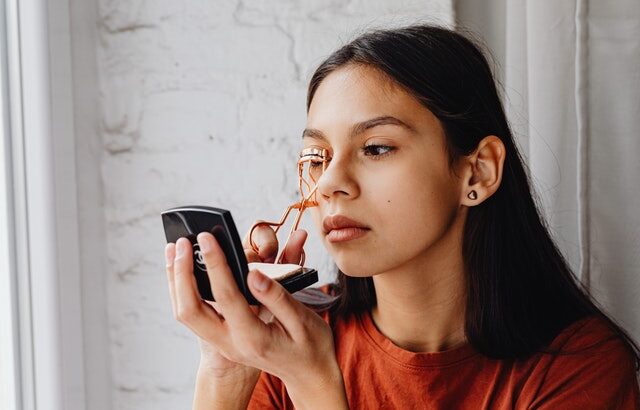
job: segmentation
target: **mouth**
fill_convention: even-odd
[[[334,229],[328,232],[326,236],[327,240],[333,243],[350,241],[362,237],[370,230],[365,228],[350,227],[348,228]]]
[[[370,229],[363,224],[355,220],[342,215],[335,215],[331,216],[328,216],[323,219],[323,229],[326,235],[327,240],[331,242],[343,242],[359,238],[365,235]]]

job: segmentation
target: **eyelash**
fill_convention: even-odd
[[[371,144],[373,145],[368,145],[363,148],[363,151],[367,152],[369,150],[367,149],[376,148],[383,148],[387,149],[387,151],[381,154],[372,156],[372,159],[377,160],[381,159],[380,158],[388,155],[395,150],[395,147],[377,144]]]
[[[372,148],[382,148],[387,149],[387,151],[381,154],[377,155],[368,155],[364,154],[367,156],[370,156],[372,160],[378,160],[392,153],[396,149],[395,147],[378,144],[371,144],[373,145],[368,145],[363,148],[364,153],[365,152],[371,152],[367,150],[369,150]],[[320,166],[321,162],[312,162],[311,166],[314,167]],[[331,159],[330,157],[329,160]]]

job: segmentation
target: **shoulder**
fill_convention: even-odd
[[[609,408],[636,408],[640,405],[635,365],[635,357],[632,350],[605,319],[595,316],[589,316],[573,323],[560,332],[550,345],[548,350],[552,351],[547,358],[542,360],[545,370],[538,385],[535,401],[531,403],[533,407],[552,408],[592,408],[597,404]]]
[[[582,363],[604,361],[610,362],[614,359],[621,365],[633,364],[635,357],[631,348],[606,319],[593,315],[576,321],[560,332],[549,346],[550,350],[558,350],[557,360],[562,357],[567,357],[567,360],[578,360]]]

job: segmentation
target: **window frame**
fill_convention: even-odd
[[[85,409],[84,358],[84,342],[82,320],[75,162],[71,65],[71,49],[68,0],[44,1],[6,0],[0,7],[0,57],[5,71],[0,71],[0,86],[2,115],[0,156],[3,168],[0,172],[0,258],[0,319],[9,323],[0,334],[0,384],[7,386],[0,391],[0,407],[10,409]]]

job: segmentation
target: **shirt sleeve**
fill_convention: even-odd
[[[640,409],[640,397],[638,379],[635,367],[635,357],[619,337],[609,337],[594,345],[571,353],[558,355],[552,363],[536,396],[528,408],[545,410],[556,409],[578,410],[595,409],[636,410]]]

